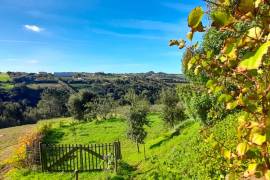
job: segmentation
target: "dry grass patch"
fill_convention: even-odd
[[[0,129],[0,162],[2,162],[7,159],[11,157],[14,151],[17,147],[18,143],[18,139],[24,135],[34,130],[35,125],[25,125],[21,126],[8,128]]]

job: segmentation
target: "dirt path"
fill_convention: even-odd
[[[12,155],[12,153],[16,148],[18,141],[19,138],[25,134],[32,131],[35,126],[36,125],[25,125],[21,126],[2,129],[0,129],[0,162],[1,162],[8,158]]]
[[[22,136],[30,132],[34,129],[35,125],[24,125],[22,126],[14,127],[2,129],[0,129],[0,175],[0,179],[4,177],[1,177],[4,173],[5,173],[10,169],[9,165],[6,165],[1,167],[1,162],[3,162],[8,159],[14,154],[14,150],[17,148],[18,144],[18,139]]]

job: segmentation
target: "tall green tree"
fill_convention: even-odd
[[[170,127],[174,127],[175,125],[181,121],[185,120],[185,117],[184,110],[179,100],[179,98],[174,88],[170,88],[168,89],[163,89],[161,93],[161,100],[163,105],[162,112],[162,116],[164,121],[166,125]]]
[[[133,100],[136,99],[135,101],[132,101],[132,106],[131,104],[130,110],[128,114],[127,120],[128,126],[127,134],[129,138],[130,139],[137,144],[138,153],[139,151],[140,153],[139,144],[144,144],[144,139],[146,138],[147,134],[147,133],[145,130],[145,125],[149,125],[149,122],[147,118],[147,114],[149,111],[149,102],[143,99],[141,99],[137,96],[131,92],[130,94],[133,99]]]
[[[92,101],[96,98],[96,95],[89,91],[83,90],[79,92],[79,93],[71,95],[68,101],[68,108],[70,113],[75,119],[80,120],[86,120],[85,117],[86,119],[85,115],[88,108],[89,110],[89,107],[87,107],[87,104]]]
[[[53,89],[45,89],[41,96],[41,100],[38,103],[36,108],[41,119],[51,118],[58,117],[66,115],[67,111],[67,106],[68,96],[67,92],[59,90]]]

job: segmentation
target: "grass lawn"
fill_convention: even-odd
[[[142,179],[143,173],[152,169],[150,160],[157,156],[161,158],[165,157],[165,155],[170,153],[179,140],[184,137],[178,136],[170,136],[174,131],[169,131],[164,128],[162,120],[158,114],[152,114],[147,117],[151,121],[150,126],[145,128],[148,134],[146,140],[146,154],[147,160],[144,159],[143,147],[141,144],[141,153],[138,154],[136,144],[127,139],[126,134],[126,130],[127,126],[125,121],[120,119],[111,119],[100,122],[94,122],[80,123],[75,125],[71,122],[75,122],[71,118],[59,119],[52,121],[42,121],[41,123],[52,123],[52,130],[45,139],[46,142],[60,144],[80,144],[103,143],[108,143],[113,142],[119,139],[121,143],[123,160],[122,161],[122,167],[120,170],[120,174],[128,180],[131,176],[135,179]],[[38,171],[24,170],[17,170],[15,169],[8,174],[7,179],[56,179],[73,179],[73,173],[43,173]],[[105,179],[108,177],[115,177],[115,174],[106,172],[101,172],[99,173],[83,173],[79,174],[80,179]]]

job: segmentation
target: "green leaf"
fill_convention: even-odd
[[[270,41],[269,41],[265,43],[260,46],[254,55],[248,58],[243,60],[238,66],[238,70],[243,71],[243,70],[247,70],[258,69],[260,66],[261,65],[263,56],[267,53],[270,45]]]
[[[237,146],[237,152],[239,156],[241,156],[245,155],[245,154],[249,149],[249,145],[247,143],[243,142],[244,143],[239,143]]]
[[[234,102],[227,103],[226,109],[228,110],[232,110],[235,109],[238,105],[238,101],[232,101]]]
[[[222,103],[220,102],[229,102],[232,98],[232,96],[231,95],[223,94],[219,96],[218,101],[218,102]]]
[[[216,86],[214,89],[214,93],[218,93],[222,91],[223,89],[224,91],[224,86]]]
[[[207,84],[206,82],[206,87],[208,88],[212,88],[214,84],[214,81],[212,80],[208,80]]]
[[[189,27],[193,29],[197,28],[200,24],[204,13],[202,7],[196,7],[196,8],[192,10],[188,17],[188,23]]]
[[[195,55],[197,56],[192,57],[188,63],[188,70],[190,70],[198,59],[199,59],[199,55]]]
[[[227,6],[231,4],[230,1],[231,0],[218,0],[219,2],[220,3],[224,5],[228,5]]]
[[[252,143],[259,145],[262,145],[266,140],[266,135],[261,135],[257,133],[254,133],[252,136]]]
[[[214,12],[211,15],[211,16],[213,20],[213,24],[219,26],[226,26],[232,23],[233,23],[234,19],[229,13],[222,11],[219,10]]]
[[[254,10],[255,6],[254,0],[240,0],[240,2],[238,6],[239,11],[243,12],[244,13],[252,12]]]

